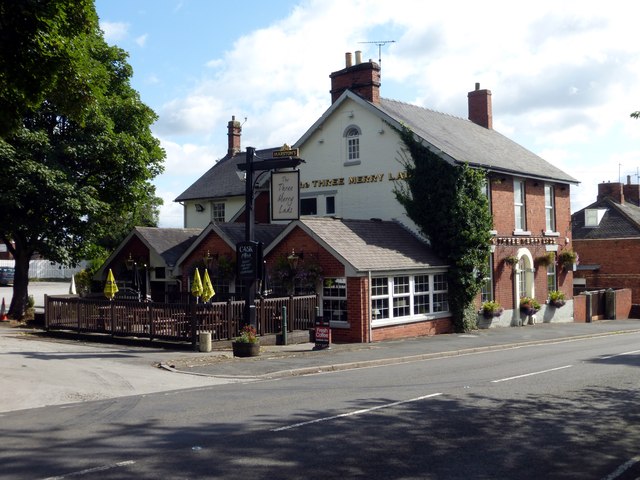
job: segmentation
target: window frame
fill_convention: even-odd
[[[226,218],[226,206],[224,202],[213,202],[211,208],[211,218],[213,222],[224,223]],[[221,209],[222,216],[220,216],[220,211]]]
[[[526,214],[526,195],[525,180],[516,178],[513,181],[513,188],[514,194],[513,198],[514,202],[514,230],[517,232],[525,232],[527,223]],[[518,190],[520,193],[519,197],[517,196]]]
[[[362,130],[356,125],[352,124],[347,126],[343,132],[343,136],[345,140],[345,159],[344,166],[360,165],[361,161],[361,144],[360,139],[362,136]]]
[[[386,276],[371,277],[371,295],[370,302],[372,327],[379,327],[388,325],[408,323],[450,316],[447,271],[434,271],[409,274],[402,273]]]
[[[555,189],[553,185],[549,184],[545,184],[544,187],[545,209],[545,231],[549,233],[556,233],[556,221],[555,216],[556,212],[555,207]]]
[[[347,281],[346,277],[329,277],[324,279],[322,290],[322,309],[323,318],[329,320],[332,326],[349,326],[348,314],[347,291]],[[333,319],[337,316],[340,319]]]

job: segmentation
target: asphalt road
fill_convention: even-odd
[[[633,473],[640,454],[640,406],[637,401],[640,355],[636,334],[615,335],[352,370],[140,395],[5,413],[1,419],[0,478],[197,478],[288,479],[311,478],[495,479],[597,479],[620,480]]]

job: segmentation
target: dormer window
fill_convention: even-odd
[[[360,146],[359,141],[361,134],[361,130],[356,125],[351,125],[345,130],[344,135],[346,142],[346,160],[345,165],[354,165],[360,163]]]
[[[606,209],[585,209],[585,227],[597,227],[602,219],[605,213],[606,213]]]

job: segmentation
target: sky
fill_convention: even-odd
[[[463,118],[468,117],[467,94],[477,84],[492,91],[493,128],[576,178],[581,183],[571,188],[571,211],[578,211],[596,200],[598,182],[638,182],[640,171],[640,120],[630,119],[630,113],[640,109],[640,56],[632,1],[540,0],[534,4],[510,1],[340,0],[236,0],[232,3],[212,0],[96,0],[96,7],[107,42],[127,50],[133,71],[132,86],[159,117],[151,129],[166,151],[165,172],[153,181],[162,200],[159,227],[183,227],[182,207],[173,200],[227,153],[227,124],[233,116],[242,123],[242,147],[268,148],[295,143],[330,106],[330,73],[345,68],[345,53],[361,50],[363,60],[381,61],[381,97],[402,101]]]

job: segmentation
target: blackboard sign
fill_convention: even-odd
[[[254,280],[261,277],[262,261],[262,244],[254,241],[250,241],[248,242],[241,242],[236,245],[236,260],[238,277],[245,280]]]

